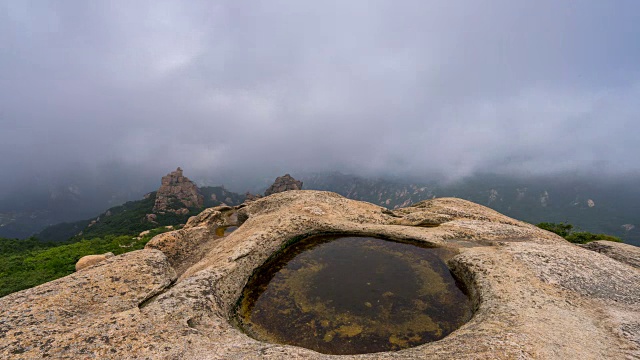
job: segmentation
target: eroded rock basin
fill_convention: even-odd
[[[465,200],[449,198],[433,199],[391,212],[372,204],[350,200],[333,193],[313,191],[291,191],[275,194],[235,208],[221,207],[207,209],[176,231],[159,234],[144,249],[116,256],[63,278],[0,298],[0,359],[87,359],[175,359],[196,360],[259,359],[368,360],[377,359],[639,359],[640,355],[640,275],[637,265],[640,257],[636,247],[615,243],[593,251],[573,245],[556,235]],[[336,357],[298,346],[274,344],[274,340],[257,341],[229,323],[245,285],[258,268],[287,244],[287,239],[296,239],[309,233],[376,234],[385,238],[415,240],[456,249],[457,254],[445,263],[469,288],[475,309],[471,320],[440,340],[397,351],[389,351]],[[381,343],[392,344],[390,335],[369,335],[375,317],[358,328],[341,319],[333,323],[294,318],[292,325],[311,323],[318,335],[306,336],[322,344],[327,333],[345,344],[367,336]],[[217,228],[236,225],[232,215],[237,210],[239,229],[223,237],[215,234]],[[365,274],[373,273],[378,265],[364,265],[351,268]],[[378,291],[375,305],[386,291],[398,293],[388,289]],[[401,349],[399,345],[387,345],[390,350]]]
[[[293,245],[259,269],[249,281],[236,310],[236,323],[248,334],[258,340],[305,347],[325,354],[355,354],[398,350],[441,339],[469,320],[472,314],[470,301],[450,273],[444,261],[455,254],[452,250],[444,248],[430,248],[369,237],[337,236],[325,236],[306,239]]]

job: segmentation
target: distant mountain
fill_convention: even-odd
[[[100,237],[106,235],[120,235],[135,234],[161,226],[185,224],[190,216],[194,216],[201,212],[204,208],[216,206],[223,204],[236,205],[244,202],[244,196],[230,192],[222,187],[204,187],[199,189],[204,199],[204,204],[200,207],[192,207],[183,212],[175,212],[169,211],[161,213],[153,210],[157,197],[157,191],[145,195],[144,199],[136,201],[131,201],[119,206],[113,207],[93,218],[72,222],[62,223],[46,227],[34,236],[42,241],[62,242],[74,237],[81,238],[87,238]]]
[[[245,201],[245,195],[238,194],[227,190],[222,186],[209,186],[200,188],[188,178],[184,176],[181,167],[161,178],[161,187],[157,191],[146,194],[142,200],[128,202],[122,205],[113,207],[93,218],[72,222],[61,223],[47,227],[34,236],[44,242],[60,242],[68,240],[72,241],[87,238],[102,237],[106,235],[132,235],[161,226],[178,225],[186,223],[189,217],[196,215],[206,208],[221,205],[239,205]],[[301,188],[302,183],[294,179],[288,174],[284,176],[276,178],[275,182],[267,189],[266,194]],[[255,198],[260,196],[250,195]]]
[[[40,184],[34,184],[30,191],[25,191],[5,194],[0,197],[0,237],[9,238],[25,238],[37,234],[48,239],[60,240],[64,233],[69,236],[77,234],[87,227],[90,222],[99,220],[106,221],[105,209],[110,209],[113,214],[123,206],[130,211],[129,207],[136,206],[137,201],[130,200],[140,199],[152,188],[141,184],[146,182],[132,180],[129,186],[124,181],[137,178],[131,174],[119,172],[116,176],[91,183],[93,178],[78,175],[70,185],[62,185],[54,187],[44,187]],[[244,196],[228,191],[222,187],[216,186],[209,186],[198,189],[204,200],[203,205],[198,207],[214,206],[224,202],[231,203],[238,203]],[[146,215],[153,212],[145,207]],[[123,205],[127,200],[134,204]],[[175,193],[180,197],[184,194]],[[156,204],[152,202],[151,209]]]
[[[449,183],[361,177],[334,172],[330,173],[297,174],[296,178],[304,182],[304,189],[326,190],[335,192],[349,198],[371,202],[391,209],[410,205],[419,201],[436,197],[459,197],[487,206],[514,218],[536,224],[540,222],[568,222],[581,230],[618,236],[628,243],[640,246],[640,190],[638,178],[610,180],[572,176],[518,178],[493,175],[477,175]],[[164,191],[160,192],[160,201],[157,192],[148,193],[144,199],[109,208],[98,216],[84,216],[85,220],[62,223],[47,227],[41,220],[44,216],[30,218],[27,212],[21,221],[9,220],[0,211],[0,230],[9,228],[25,237],[40,231],[37,236],[43,240],[62,241],[78,235],[88,237],[106,234],[130,234],[163,225],[181,224],[204,208],[224,203],[230,205],[240,204],[245,200],[245,196],[227,190],[222,186],[197,188],[179,169],[166,176]],[[72,207],[75,202],[81,204],[84,199],[65,195],[64,207]],[[45,206],[42,213],[53,213],[55,207]],[[20,237],[15,235],[4,235],[0,231],[0,237]]]
[[[336,192],[346,197],[369,202],[392,209],[407,206],[422,200],[438,197],[458,197],[484,205],[511,217],[535,224],[541,222],[568,222],[582,230],[598,233],[606,233],[621,237],[626,242],[640,247],[640,188],[636,187],[637,179],[609,180],[588,179],[576,177],[538,177],[526,179],[493,175],[482,175],[469,177],[453,183],[411,183],[398,180],[372,179],[338,173],[317,173],[298,176],[304,181],[305,189],[326,190]]]
[[[182,169],[178,169],[162,177],[161,186],[157,191],[146,194],[142,200],[128,202],[122,205],[110,208],[96,217],[80,221],[61,223],[47,227],[34,236],[40,240],[46,242],[59,242],[73,239],[101,237],[107,235],[131,235],[162,226],[185,224],[189,217],[197,214],[205,208],[223,204],[230,205],[236,205],[244,202],[244,196],[228,191],[223,187],[206,187],[200,188],[182,173]]]
[[[303,181],[305,189],[332,191],[352,199],[366,201],[392,209],[406,206],[423,200],[432,198],[436,196],[435,192],[437,188],[435,184],[416,184],[393,180],[366,178],[353,175],[348,175],[337,172],[325,173],[303,174],[298,177]]]
[[[98,186],[92,187],[87,187],[70,183],[70,184],[47,188],[37,187],[32,188],[28,191],[7,194],[0,198],[0,237],[11,238],[23,238],[28,237],[50,225],[89,217],[109,207],[123,203],[128,200],[141,197],[144,192],[134,188],[121,187],[117,190]]]

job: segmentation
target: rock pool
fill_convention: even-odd
[[[472,314],[471,303],[449,271],[445,261],[456,253],[452,249],[427,247],[369,237],[343,236],[318,236],[303,240],[289,247],[256,271],[245,288],[235,314],[235,322],[250,336],[263,341],[300,346],[328,354],[354,354],[398,350],[441,339],[469,320]]]

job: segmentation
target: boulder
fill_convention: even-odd
[[[96,255],[86,255],[79,259],[75,266],[76,271],[79,271],[83,269],[99,263],[115,255],[109,251],[108,253]]]
[[[156,249],[162,251],[167,257],[169,262],[174,268],[178,274],[181,274],[188,268],[196,262],[202,259],[215,243],[212,239],[221,238],[216,233],[216,229],[237,225],[237,218],[235,212],[235,208],[227,206],[219,206],[206,209],[198,215],[191,217],[185,226],[181,229],[160,234],[152,238],[145,246],[146,249]]]

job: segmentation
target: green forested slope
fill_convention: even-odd
[[[34,238],[22,240],[0,238],[0,297],[16,291],[22,290],[74,273],[76,262],[85,255],[100,254],[111,252],[116,255],[135,250],[142,249],[149,240],[157,234],[169,230],[163,227],[151,231],[146,235],[140,238],[129,235],[108,235],[64,243],[44,243]]]
[[[50,226],[31,238],[22,240],[0,238],[0,296],[4,296],[13,292],[29,288],[70,274],[74,272],[76,262],[85,255],[111,252],[116,255],[126,252],[141,249],[155,234],[170,230],[165,227],[171,225],[175,227],[185,224],[189,217],[197,214],[204,209],[198,208],[189,209],[189,213],[181,215],[169,212],[155,214],[151,221],[146,214],[153,214],[156,192],[151,192],[140,201],[131,201],[119,206],[112,207],[95,218]],[[205,197],[205,208],[225,203],[231,205],[239,204],[244,200],[244,196],[227,191],[222,187],[205,187],[200,190]],[[151,229],[149,234],[139,238],[139,233]]]

